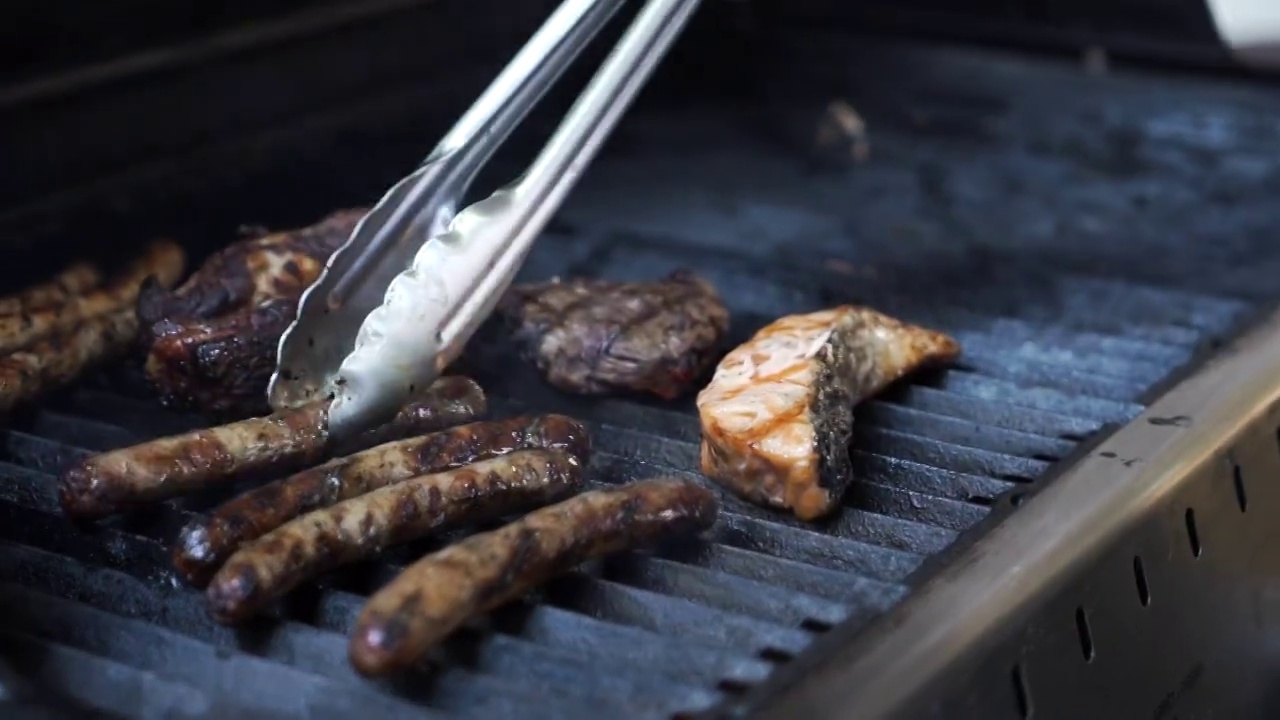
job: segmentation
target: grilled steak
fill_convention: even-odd
[[[440,432],[374,447],[366,451],[343,457],[254,489],[218,508],[207,518],[193,522],[182,530],[173,554],[176,568],[191,584],[202,585],[234,551],[298,517],[415,476],[443,471],[524,449],[563,450],[585,463],[589,458],[589,436],[581,423],[557,414],[533,418],[523,417],[464,425]]]
[[[146,373],[165,405],[178,409],[200,411],[218,417],[240,417],[266,413],[266,387],[275,362],[280,337],[293,319],[301,293],[318,277],[330,255],[347,240],[366,210],[357,209],[335,212],[313,226],[240,240],[210,258],[181,287],[171,291],[154,284],[145,288],[138,302],[138,314],[145,331],[142,339]]]
[[[461,523],[491,520],[560,500],[582,488],[582,462],[574,456],[560,451],[524,450],[444,472],[424,475],[390,485],[297,518],[257,540],[234,554],[214,577],[207,590],[211,613],[224,624],[243,620],[300,583],[329,569],[375,555],[385,547],[419,538],[434,531]]]
[[[332,451],[327,428],[329,400],[295,409],[159,439],[93,456],[68,468],[61,477],[60,498],[65,514],[81,520],[96,519],[212,486],[226,484],[251,474],[289,472],[324,459]],[[448,377],[439,379],[419,398],[415,398],[386,426],[371,431],[355,441],[365,446],[439,428],[442,422],[464,421],[472,416],[475,403],[483,410],[483,395],[478,386],[467,378]],[[446,412],[422,410],[423,404],[452,408]]]
[[[792,510],[800,519],[813,520],[835,509],[852,478],[848,448],[854,404],[875,394],[894,381],[924,365],[952,360],[960,353],[958,343],[943,334],[906,324],[867,308],[844,306],[833,309],[782,318],[761,329],[754,337],[728,354],[720,363],[710,383],[696,399],[702,426],[701,466],[704,473],[753,502]]]
[[[564,391],[586,394],[621,392],[651,393],[670,400],[684,393],[712,363],[729,325],[729,314],[711,284],[685,271],[676,271],[663,280],[648,282],[612,282],[580,279],[516,286],[505,297],[498,308],[515,328],[515,337],[550,384]]]
[[[358,672],[369,676],[386,674],[410,665],[471,616],[489,611],[520,596],[537,585],[592,558],[694,534],[713,525],[718,509],[714,494],[705,487],[688,481],[662,479],[643,481],[621,487],[590,492],[535,511],[495,531],[475,535],[430,555],[409,567],[370,599],[357,621],[350,647],[350,660]]]

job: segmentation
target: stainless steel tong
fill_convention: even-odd
[[[452,362],[509,286],[532,245],[694,11],[698,0],[648,0],[534,161],[518,180],[458,212],[457,207],[479,170],[622,4],[624,0],[565,0],[446,135],[419,168],[393,186],[357,226],[351,237],[331,258],[317,281],[302,294],[297,318],[280,339],[277,369],[269,385],[269,402],[277,410],[331,397],[330,434],[341,440],[389,418],[416,389],[426,387]]]

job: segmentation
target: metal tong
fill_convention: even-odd
[[[563,72],[621,6],[624,0],[564,0],[416,170],[393,186],[356,227],[348,241],[332,255],[320,277],[302,294],[297,317],[280,340],[277,368],[269,384],[269,402],[278,410],[332,397],[328,432],[340,441],[388,419],[416,389],[427,387],[462,351],[465,344],[490,313],[517,273],[532,245],[698,5],[698,0],[648,0],[523,176],[459,212],[456,208],[480,169]]]

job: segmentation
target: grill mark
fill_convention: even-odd
[[[65,470],[58,490],[65,514],[79,520],[94,520],[209,487],[228,484],[246,476],[270,473],[286,473],[322,461],[331,451],[327,427],[329,402],[325,401],[267,416],[171,436],[90,457]],[[447,403],[441,412],[427,411],[415,406],[436,402],[432,391],[439,386],[454,386],[449,393],[469,393],[480,410],[484,409],[483,391],[468,378],[452,377],[442,378],[389,424],[354,440],[357,445],[435,428],[435,423],[463,417],[466,403]],[[179,547],[187,547],[200,538],[180,538]],[[199,547],[192,548],[198,554],[205,552]]]
[[[242,546],[300,516],[414,476],[444,471],[485,459],[527,449],[562,450],[585,462],[589,459],[589,436],[583,424],[563,416],[550,415],[533,418],[523,417],[465,425],[419,437],[383,445],[312,468],[257,488],[221,506],[207,518],[193,522],[181,531],[174,553],[174,565],[186,580],[196,586],[204,585],[222,562]]]
[[[558,500],[579,490],[583,483],[582,464],[576,457],[560,451],[523,450],[461,468],[404,480],[293,520],[236,552],[210,581],[207,594],[212,614],[223,624],[242,621],[307,579],[337,566],[375,555],[387,546],[409,541],[457,523],[483,521]]]
[[[661,479],[587,493],[533,512],[497,530],[472,536],[416,562],[370,599],[357,621],[348,655],[355,669],[366,676],[387,675],[412,664],[472,615],[487,612],[588,559],[623,550],[648,546],[664,540],[687,537],[713,525],[717,512],[715,495],[695,482]]]

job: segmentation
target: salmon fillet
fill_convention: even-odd
[[[816,520],[834,510],[852,478],[848,447],[855,404],[874,395],[899,378],[923,366],[948,362],[960,354],[958,342],[941,333],[911,325],[864,307],[842,306],[831,309],[781,318],[760,330],[756,335],[724,357],[707,387],[698,394],[697,402],[702,428],[701,467],[704,474],[752,502],[790,510],[802,520]]]

